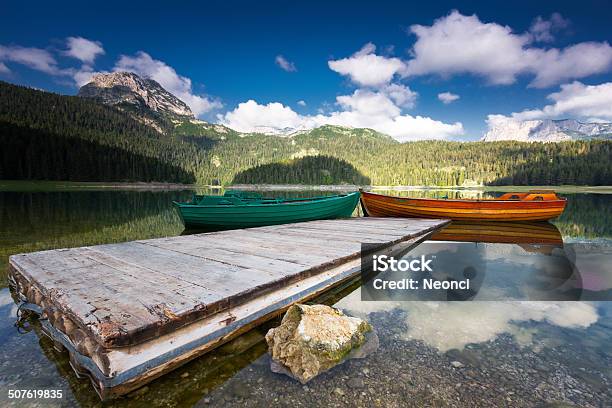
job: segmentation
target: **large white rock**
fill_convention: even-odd
[[[346,316],[341,311],[325,305],[314,305],[310,306],[297,304],[289,308],[282,320],[281,325],[268,331],[266,338],[273,361],[273,369],[275,363],[279,365],[300,382],[305,383],[321,373],[335,366],[350,357],[363,357],[360,355],[353,355],[356,350],[366,342],[366,334],[372,333],[372,328],[369,323],[359,318]]]

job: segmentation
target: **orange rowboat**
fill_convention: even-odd
[[[456,220],[503,221],[545,221],[558,217],[563,211],[566,205],[566,199],[558,197],[553,191],[543,190],[533,190],[526,193],[507,193],[495,199],[436,199],[397,197],[365,192],[361,191],[361,203],[365,214],[374,217],[405,217],[428,218],[448,218]]]

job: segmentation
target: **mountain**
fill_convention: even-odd
[[[132,72],[97,73],[92,77],[91,81],[79,89],[78,96],[86,98],[91,98],[106,105],[113,106],[129,113],[142,122],[153,127],[161,133],[171,124],[167,122],[177,121],[181,122],[195,120],[194,115],[188,105],[166,90],[157,82],[151,79],[143,78]]]
[[[172,138],[162,135],[124,111],[111,106],[107,106],[91,99],[56,94],[13,85],[0,81],[0,179],[27,180],[112,181],[159,181],[192,183],[196,181],[196,168],[206,160],[204,152],[193,144],[179,142]]]
[[[512,140],[530,142],[556,142],[572,140],[579,140],[599,138],[600,139],[612,139],[612,123],[585,123],[570,119],[558,120],[535,120],[521,121],[513,119],[496,120],[481,140],[486,141]]]
[[[165,119],[172,127],[164,135],[145,125],[123,106],[108,106],[95,99],[59,95],[0,82],[0,179],[23,180],[120,181],[158,181],[229,185],[233,183],[328,184],[370,182],[374,185],[434,186],[507,185],[612,185],[612,168],[609,164],[612,148],[611,140],[581,140],[558,143],[531,143],[503,141],[497,143],[432,141],[401,143],[388,136],[370,129],[352,128],[329,125],[283,137],[258,133],[240,133],[226,127],[191,119],[175,122]]]

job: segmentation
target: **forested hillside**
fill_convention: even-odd
[[[566,184],[589,185],[612,185],[612,141],[575,141],[556,143],[494,142],[469,142],[422,141],[400,144],[375,132],[364,129],[349,130],[330,126],[326,126],[307,133],[289,138],[258,135],[241,138],[217,144],[209,152],[210,161],[201,170],[198,177],[203,180],[219,179],[225,184],[235,181],[244,181],[242,177],[234,181],[234,175],[258,165],[281,162],[288,163],[293,159],[309,155],[319,155],[332,156],[350,163],[362,175],[369,178],[374,185],[429,185],[436,186],[482,184],[505,185],[553,185]],[[289,183],[304,182],[296,172],[292,178],[280,170],[287,167],[265,166],[258,171],[249,174],[260,174],[267,170],[266,182]],[[252,176],[249,181],[253,183],[258,181]]]
[[[232,181],[233,184],[254,184],[258,183],[269,184],[294,184],[299,183],[311,185],[339,185],[343,184],[362,185],[371,185],[371,180],[356,170],[352,165],[345,161],[334,157],[318,155],[319,156],[309,156],[280,163],[272,163],[253,167],[237,174]]]
[[[126,180],[182,182],[190,183],[196,181],[195,175],[204,160],[204,154],[193,144],[175,141],[158,133],[116,109],[83,98],[58,95],[16,86],[0,82],[0,179],[35,179],[89,181],[122,181]]]
[[[194,122],[176,123],[171,134],[163,135],[135,120],[119,110],[82,98],[56,95],[0,82],[0,179],[36,179],[90,181],[160,181],[193,183],[297,183],[333,184],[342,183],[384,185],[461,185],[480,184],[551,185],[566,184],[589,185],[612,185],[612,142],[603,140],[550,143],[528,143],[511,141],[466,143],[437,141],[422,141],[402,144],[387,136],[369,129],[351,129],[334,126],[325,126],[288,137],[271,136],[259,134],[241,134],[223,126]]]

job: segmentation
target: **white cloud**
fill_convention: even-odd
[[[367,43],[349,58],[328,62],[330,69],[350,77],[353,82],[362,87],[351,94],[338,96],[336,100],[336,108],[320,110],[318,115],[300,115],[287,106],[277,102],[264,105],[252,100],[239,104],[234,110],[218,116],[219,122],[243,132],[287,133],[287,129],[310,129],[327,124],[359,128],[371,128],[387,134],[401,141],[424,139],[441,139],[463,134],[463,127],[461,123],[448,124],[426,117],[403,114],[402,109],[414,107],[418,94],[405,85],[392,82],[393,78],[405,65],[397,58],[390,58],[374,55],[376,48],[372,43]],[[298,105],[305,106],[305,102]]]
[[[294,63],[287,60],[284,56],[280,55],[277,55],[275,59],[275,63],[282,69],[287,72],[295,72],[298,70],[297,69]]]
[[[72,75],[76,85],[80,87],[90,82],[94,74],[100,73],[104,73],[107,71],[95,71],[91,66],[87,65],[83,65],[80,69],[74,71]]]
[[[353,57],[359,57],[364,56],[375,53],[376,49],[376,45],[371,42],[368,42],[359,50],[353,54]]]
[[[593,74],[607,72],[612,66],[612,48],[608,43],[585,42],[567,47],[561,50],[555,48],[544,51],[538,51],[528,50],[525,52],[534,54],[534,58],[533,71],[537,75],[530,85],[537,88],[542,88],[557,84],[563,81],[578,78],[588,77]]]
[[[394,101],[397,105],[403,108],[412,108],[415,106],[418,93],[413,91],[407,86],[399,84],[391,83],[393,84],[386,85],[381,91]]]
[[[220,122],[235,130],[242,132],[254,132],[259,131],[264,128],[271,128],[280,129],[287,128],[300,129],[313,127],[309,123],[308,117],[299,115],[289,107],[277,102],[270,103],[262,105],[253,100],[249,100],[246,102],[240,103],[234,110],[218,116]]]
[[[341,109],[326,113],[321,113],[317,115],[300,115],[290,108],[279,103],[259,104],[253,100],[238,105],[236,109],[218,117],[220,122],[230,127],[243,132],[260,131],[267,128],[281,129],[285,128],[300,129],[310,129],[327,124],[359,128],[371,128],[391,136],[400,141],[405,141],[427,139],[443,139],[465,133],[461,123],[448,124],[426,117],[402,114],[401,109],[392,98],[383,91],[375,91],[364,89],[358,89],[353,94],[338,96],[335,104]]]
[[[300,106],[305,107],[307,105],[305,101],[304,100],[300,100],[296,103]]]
[[[453,10],[449,15],[436,20],[431,26],[414,25],[409,29],[418,37],[411,51],[413,58],[407,62],[406,69],[401,71],[404,76],[412,76],[434,74],[446,77],[458,74],[474,74],[486,78],[490,84],[504,85],[514,83],[518,75],[525,74],[536,75],[531,87],[547,87],[568,79],[582,78],[591,75],[606,72],[612,67],[612,47],[606,42],[589,42],[576,44],[563,49],[552,48],[547,49],[530,46],[535,33],[515,34],[510,27],[492,23],[482,23],[476,15],[466,16]],[[546,31],[541,28],[535,28],[540,38]]]
[[[464,133],[462,123],[448,124],[426,117],[403,114],[401,109],[414,107],[418,94],[407,86],[391,82],[395,74],[403,64],[396,58],[391,59],[374,55],[375,46],[369,43],[348,59],[328,62],[331,69],[344,75],[349,75],[354,82],[365,87],[355,90],[352,94],[337,96],[335,109],[320,110],[318,115],[300,115],[287,106],[278,103],[260,104],[253,100],[239,104],[234,110],[218,116],[219,122],[243,132],[286,133],[287,129],[293,130],[310,129],[327,124],[359,128],[371,128],[389,135],[400,141],[427,139],[443,139]]]
[[[32,69],[53,75],[61,74],[63,72],[57,67],[57,62],[51,53],[47,50],[33,47],[7,46],[0,45],[0,62],[12,62],[27,66]]]
[[[540,109],[525,110],[521,112],[517,112],[513,113],[509,116],[499,115],[489,115],[487,121],[490,128],[501,123],[510,123],[507,121],[521,121],[526,120],[567,117],[568,116],[590,120],[592,117],[601,120],[612,120],[612,82],[603,83],[598,85],[586,85],[576,81],[572,83],[561,85],[561,90],[546,97],[554,103],[547,105]]]
[[[438,99],[444,103],[445,104],[449,104],[461,98],[460,97],[460,96],[456,94],[449,92],[438,93]]]
[[[599,316],[595,307],[589,303],[579,302],[485,302],[400,302],[388,301],[366,302],[360,301],[360,291],[355,291],[340,301],[336,306],[349,311],[350,314],[366,317],[373,312],[382,312],[402,309],[405,313],[405,330],[401,336],[406,340],[420,340],[442,352],[455,348],[460,349],[471,343],[480,343],[492,340],[503,333],[509,333],[521,341],[525,333],[518,323],[531,321],[544,322],[565,328],[585,328],[597,322]]]
[[[66,55],[75,58],[87,64],[92,64],[97,56],[105,53],[101,43],[97,41],[93,41],[80,37],[67,37],[67,45],[68,49],[63,53]]]
[[[0,73],[10,73],[9,69],[3,61],[17,63],[38,71],[54,76],[61,76],[72,77],[78,86],[84,85],[95,72],[90,63],[94,61],[96,56],[104,53],[100,43],[92,41],[79,37],[68,37],[67,42],[68,50],[61,52],[64,55],[68,55],[77,58],[85,63],[79,68],[68,67],[66,68],[60,68],[56,59],[52,53],[48,50],[34,47],[6,46],[0,45]]]
[[[405,74],[410,75],[439,74],[445,76],[461,73],[472,73],[486,77],[492,84],[508,84],[514,82],[516,73],[524,70],[528,62],[522,59],[524,52],[523,47],[528,41],[528,37],[513,34],[510,28],[493,23],[483,24],[476,15],[465,16],[454,10],[449,15],[436,20],[432,26],[414,25],[409,29],[418,37],[412,49],[413,59],[408,62]]]
[[[360,116],[374,118],[378,116],[393,117],[400,115],[401,110],[389,97],[381,92],[376,92],[362,89],[358,89],[353,94],[340,96],[336,98],[338,105],[345,109],[338,114],[349,112],[358,112]]]
[[[140,50],[133,56],[122,55],[115,65],[114,71],[129,71],[134,72],[141,76],[153,79],[163,86],[167,90],[176,96],[188,105],[196,116],[221,108],[222,104],[206,95],[198,95],[193,93],[191,79],[180,75],[173,68],[162,61],[154,59],[148,54]]]
[[[550,42],[554,41],[554,37],[553,33],[565,28],[569,27],[569,20],[563,18],[561,14],[554,12],[548,21],[539,16],[533,21],[529,31],[532,36],[534,41],[543,42]]]
[[[404,63],[398,58],[393,58],[385,57],[374,54],[376,47],[371,43],[367,43],[358,52],[347,58],[328,61],[328,65],[330,69],[343,75],[349,76],[352,81],[358,85],[375,87],[387,84],[392,80],[394,76],[404,69]]]

